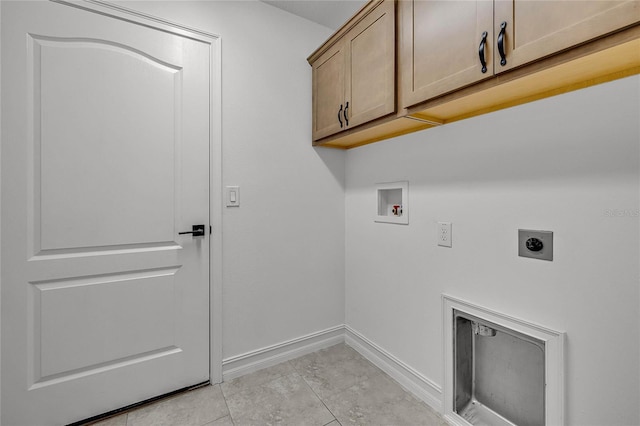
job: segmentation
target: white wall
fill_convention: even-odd
[[[640,77],[637,76],[351,150],[346,160],[346,320],[348,325],[442,387],[443,381],[441,294],[445,293],[516,317],[567,333],[567,423],[573,425],[640,425],[639,403],[640,397],[639,227]],[[411,212],[408,226],[373,223],[376,205],[374,183],[408,179]],[[555,242],[553,263],[517,257],[517,228],[552,230]],[[453,222],[453,248],[436,247],[436,224],[439,220]]]
[[[311,69],[306,59],[332,32],[328,29],[258,1],[143,1],[119,3],[127,7],[219,35],[222,41],[223,129],[223,184],[241,186],[240,208],[223,208],[223,357],[228,358],[344,323],[344,152],[311,148]]]
[[[2,68],[2,61],[1,46],[0,48],[0,80],[1,82]],[[0,420],[2,417],[2,403],[1,390],[0,393]],[[2,22],[1,16],[2,12],[2,8],[0,4],[0,22]],[[0,124],[2,121],[2,112],[0,107]],[[2,352],[0,343],[0,364],[1,366],[1,354]],[[2,373],[0,369],[0,384],[2,381]],[[2,90],[0,84],[0,100],[2,96]],[[0,212],[2,211],[1,200],[0,196]],[[0,279],[0,291],[2,288],[1,277]],[[2,276],[1,271],[1,260],[0,263],[0,277]],[[1,123],[0,125],[0,134],[2,133]],[[2,222],[1,213],[0,215],[0,223]],[[1,254],[1,248],[0,251],[0,259],[2,259]],[[1,239],[1,229],[0,231],[0,241]],[[1,159],[1,151],[0,153],[0,161]],[[0,299],[0,307],[1,305],[1,297]],[[0,342],[3,340],[0,337]],[[2,328],[0,323],[0,330]],[[0,140],[2,139],[1,135]]]

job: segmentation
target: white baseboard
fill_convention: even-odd
[[[292,359],[344,342],[344,325],[339,325],[304,336],[232,357],[223,360],[222,368],[223,374],[223,381],[228,381],[233,379],[283,362]]]
[[[345,328],[345,343],[353,348],[370,361],[390,376],[406,389],[439,413],[443,413],[442,392],[442,388],[417,371],[394,356],[347,325]]]

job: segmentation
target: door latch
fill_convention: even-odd
[[[205,227],[204,223],[199,225],[193,225],[192,227],[192,231],[180,232],[179,231],[179,235],[190,234],[194,237],[200,236],[204,236],[205,234]]]

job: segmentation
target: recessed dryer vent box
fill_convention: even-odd
[[[377,208],[375,222],[403,224],[408,224],[408,214],[409,210],[408,193],[408,181],[399,181],[401,182],[383,183],[376,184]]]

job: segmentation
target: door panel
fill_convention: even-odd
[[[340,120],[344,121],[342,117],[342,112],[344,107],[345,61],[346,61],[345,54],[344,43],[340,42],[328,51],[314,63],[313,72],[313,100],[314,104],[313,131],[313,139],[314,141],[331,135],[340,131],[344,126],[340,124]],[[341,117],[337,118],[339,113],[341,113]]]
[[[40,250],[66,249],[173,241],[176,227],[174,209],[177,192],[175,174],[181,173],[175,154],[180,150],[180,139],[176,126],[179,122],[182,71],[178,68],[169,66],[124,46],[79,39],[32,39],[33,48],[34,114],[35,150],[34,167],[39,179],[35,180],[34,197],[42,203],[34,212],[40,223]],[[95,220],[98,215],[102,219],[98,227]],[[147,187],[155,190],[141,192]]]
[[[502,22],[506,22],[505,49],[507,63],[501,66],[499,55],[494,55],[495,65],[495,72],[499,73],[607,34],[618,29],[640,22],[640,1],[636,0],[613,1],[609,0],[566,0],[562,1],[512,0],[495,0],[495,33],[497,38]]]
[[[66,424],[209,380],[209,236],[177,235],[197,224],[209,225],[210,46],[204,42],[69,6],[48,2],[2,2],[2,242],[2,425]]]
[[[32,282],[32,303],[34,315],[34,342],[39,346],[34,352],[41,358],[35,362],[34,384],[54,379],[67,378],[72,375],[149,355],[177,351],[174,325],[176,321],[177,306],[174,297],[176,290],[176,267],[156,270],[116,274],[105,276],[80,277],[64,280]],[[63,311],[60,306],[68,306]]]
[[[395,112],[395,5],[393,1],[385,1],[371,12],[346,35],[348,45],[347,54],[347,64],[346,99],[349,103],[348,113],[349,119],[349,128]]]
[[[402,83],[402,101],[405,108],[437,96],[493,76],[492,55],[493,1],[482,0],[474,1],[439,1],[401,1],[402,17],[401,57],[403,74]],[[484,32],[488,32],[484,49],[488,70],[483,74],[479,54],[479,48]]]

